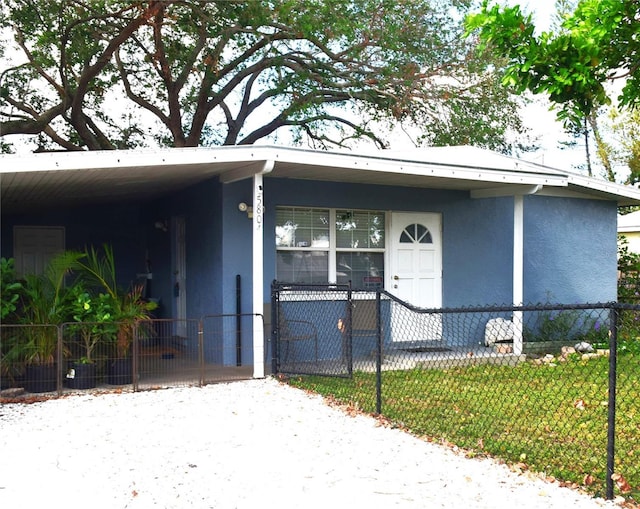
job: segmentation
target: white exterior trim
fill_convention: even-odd
[[[522,195],[539,193],[543,186],[538,184],[539,185],[521,185],[503,186],[494,188],[479,190],[473,190],[470,194],[472,198],[483,198]]]
[[[513,255],[513,306],[519,306],[523,304],[524,288],[524,199],[523,195],[516,195],[514,198],[514,206]],[[515,311],[513,314],[513,353],[519,356],[522,352],[523,346],[523,315],[522,311]]]
[[[264,313],[263,269],[264,263],[264,224],[263,220],[264,212],[263,175],[272,171],[274,166],[274,160],[266,160],[261,171],[253,175],[253,188],[252,247],[252,310],[253,370],[253,378],[263,378],[265,374],[264,343],[264,317],[260,315]]]
[[[640,189],[567,172],[520,160],[490,151],[466,146],[416,149],[399,152],[376,150],[361,153],[349,151],[322,151],[290,147],[252,146],[235,146],[130,150],[66,152],[0,155],[0,174],[8,177],[2,179],[2,195],[15,201],[26,192],[73,185],[75,190],[109,188],[121,193],[125,190],[142,191],[144,187],[152,190],[163,185],[162,189],[191,184],[217,175],[223,183],[250,178],[261,169],[265,161],[274,161],[272,176],[343,182],[431,187],[435,188],[468,190],[480,197],[485,193],[502,193],[498,187],[543,185],[548,193],[552,189],[574,192],[586,197],[614,200],[623,205],[640,205]]]

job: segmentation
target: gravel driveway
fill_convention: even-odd
[[[488,459],[468,459],[447,448],[418,439],[398,430],[380,426],[375,419],[360,415],[354,417],[325,404],[321,397],[310,395],[269,378],[194,388],[180,388],[135,393],[82,395],[26,405],[8,404],[0,407],[0,507],[14,509],[87,507],[92,509],[147,508],[357,508],[563,508],[591,509],[616,506],[529,476],[515,474],[505,466]]]

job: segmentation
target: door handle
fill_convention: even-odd
[[[399,281],[399,276],[395,275],[394,274],[393,279],[397,281],[398,279]]]

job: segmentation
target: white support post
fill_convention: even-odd
[[[263,271],[264,261],[264,206],[263,175],[272,171],[275,163],[271,160],[266,160],[262,170],[253,176],[253,187],[252,248],[252,298],[253,352],[254,378],[263,378],[265,374],[265,356],[264,343],[265,339],[264,320],[261,316],[264,312],[264,275]]]
[[[264,209],[263,204],[263,179],[262,174],[256,174],[253,178],[253,214],[252,223],[253,237],[252,241],[253,249],[252,258],[253,262],[252,275],[253,299],[252,307],[253,336],[253,350],[254,378],[261,378],[265,376],[264,357],[264,332],[263,321],[256,313],[263,314],[263,213]]]
[[[514,206],[513,255],[513,306],[519,306],[523,305],[523,290],[524,244],[523,226],[524,220],[524,200],[523,195],[514,195]],[[517,355],[521,355],[523,350],[523,315],[522,311],[514,311],[513,316],[513,352]]]

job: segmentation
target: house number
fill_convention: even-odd
[[[259,186],[256,194],[255,205],[254,216],[256,220],[256,229],[260,231],[262,227],[263,215],[263,211],[262,202],[263,204],[262,186]]]

